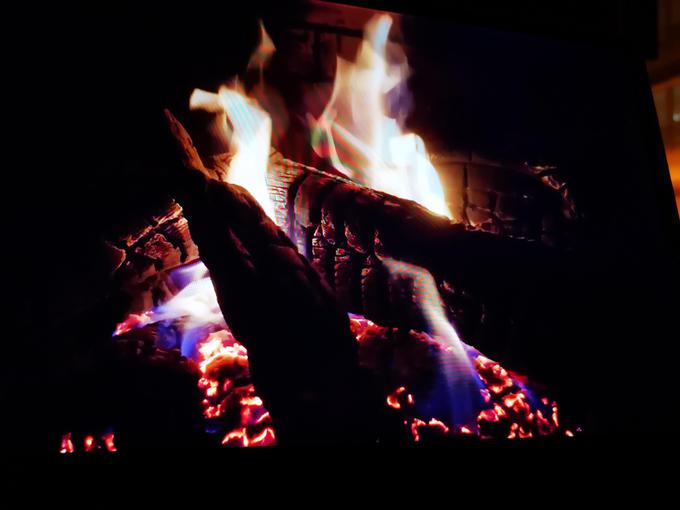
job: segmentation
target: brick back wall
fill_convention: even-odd
[[[543,169],[529,166],[523,162],[508,162],[495,160],[465,148],[456,150],[441,149],[430,155],[444,185],[447,202],[455,220],[473,228],[509,236],[549,242],[557,241],[567,219],[573,216],[571,200],[563,183],[546,176],[537,176]],[[292,27],[277,49],[277,59],[287,65],[272,70],[273,82],[285,81],[277,75],[282,72],[290,81],[290,72],[296,76],[298,90],[290,96],[301,96],[299,102],[289,101],[289,107],[294,113],[290,117],[319,116],[330,96],[334,77],[336,56],[353,61],[362,36],[363,27],[373,14],[368,10],[315,3],[302,26]],[[276,141],[277,149],[287,158],[317,167],[310,157],[309,140],[305,133],[292,133],[295,128],[306,130],[306,125],[292,126],[286,137]],[[389,37],[402,44],[398,15],[394,15],[396,21]]]
[[[539,240],[551,244],[558,241],[567,221],[575,216],[566,186],[547,175],[537,176],[546,169],[525,164],[513,164],[487,159],[470,151],[459,151],[454,153],[432,154],[432,160],[440,175],[449,207],[456,221],[462,222],[472,228],[523,239]]]

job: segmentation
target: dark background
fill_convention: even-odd
[[[371,6],[431,16],[429,23],[404,27],[416,50],[410,65],[433,71],[413,76],[414,97],[431,99],[431,104],[417,103],[412,125],[446,134],[445,139],[504,157],[528,154],[569,168],[577,199],[588,215],[584,247],[566,267],[554,268],[547,280],[563,283],[569,289],[541,305],[555,334],[534,356],[551,359],[562,383],[573,374],[573,388],[567,396],[596,411],[587,424],[596,434],[643,439],[671,430],[672,379],[671,353],[675,342],[670,333],[676,311],[678,224],[642,58],[655,53],[654,11],[628,2],[562,2],[549,6],[537,3],[460,2],[449,8],[419,3],[375,2]],[[17,310],[10,313],[4,392],[9,419],[6,424],[18,445],[28,444],[63,411],[51,385],[52,371],[87,339],[67,334],[73,318],[92,310],[92,297],[105,293],[108,283],[98,246],[103,226],[162,197],[167,150],[161,110],[168,106],[182,117],[190,91],[196,87],[212,90],[243,69],[257,38],[257,18],[262,17],[275,43],[280,29],[300,12],[290,5],[240,5],[238,11],[204,2],[193,2],[176,6],[103,4],[92,6],[61,6],[54,12],[39,10],[27,16],[32,30],[12,46],[21,91],[7,100],[22,113],[16,125],[23,141],[10,151],[16,156],[5,191],[10,211],[9,247],[15,259],[8,267],[9,294]],[[433,59],[456,79],[439,79]],[[496,28],[502,32],[470,29],[456,24]],[[520,34],[547,36],[546,42]]]

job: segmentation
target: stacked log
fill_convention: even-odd
[[[168,111],[169,126],[179,148],[183,165],[178,168],[173,194],[182,205],[190,226],[191,233],[210,272],[222,313],[233,334],[248,349],[250,369],[255,387],[271,414],[281,444],[372,443],[376,438],[374,413],[376,396],[359,367],[356,342],[350,330],[347,315],[343,312],[331,290],[281,229],[269,218],[251,195],[242,188],[211,178],[185,130]]]

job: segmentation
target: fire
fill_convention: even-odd
[[[208,275],[207,267],[200,261],[179,268],[173,271],[173,276],[183,288],[174,296],[166,302],[161,304],[153,309],[138,315],[132,314],[116,327],[113,336],[118,336],[130,330],[140,328],[146,325],[160,322],[169,323],[177,320],[177,329],[180,337],[177,345],[172,345],[168,347],[179,347],[183,355],[189,357],[193,356],[197,341],[212,330],[222,328],[226,325],[222,316],[212,282]]]
[[[227,142],[232,156],[225,180],[230,183],[245,187],[258,202],[268,216],[275,222],[274,205],[270,198],[266,180],[272,133],[272,118],[260,105],[256,99],[249,97],[241,85],[236,80],[232,86],[221,86],[217,94],[195,88],[190,98],[190,108],[206,110],[218,114],[218,132]],[[275,50],[274,46],[261,22],[261,43],[251,56],[249,67],[258,67],[261,75],[264,66]]]
[[[271,425],[271,417],[264,407],[262,399],[256,395],[253,385],[249,382],[248,359],[247,350],[237,341],[226,328],[207,336],[198,348],[198,364],[202,376],[199,381],[199,387],[203,392],[203,412],[208,423],[216,422],[219,433],[224,434],[221,444],[228,446],[267,446],[274,445],[276,441],[275,432]]]
[[[371,188],[416,201],[435,213],[452,217],[444,198],[443,188],[436,170],[430,161],[423,141],[417,134],[404,132],[396,116],[403,112],[386,112],[387,95],[397,103],[405,101],[399,96],[409,71],[405,56],[400,47],[387,41],[393,20],[389,15],[384,14],[375,17],[366,25],[364,37],[354,63],[338,57],[333,92],[330,100],[320,117],[311,121],[313,128],[313,147],[319,155],[329,158],[335,167],[350,178]],[[399,59],[397,64],[388,63],[388,52]]]
[[[484,386],[475,390],[479,393],[478,409],[468,423],[453,423],[442,417],[420,414],[419,401],[407,385],[401,384],[386,396],[385,404],[394,411],[401,414],[414,442],[426,442],[432,439],[461,436],[470,436],[483,438],[529,438],[554,434],[561,431],[557,404],[546,397],[535,398],[522,382],[496,362],[484,356],[458,339],[460,351],[454,349],[439,337],[413,332],[408,332],[413,341],[428,345],[427,351],[435,348],[442,360],[441,369],[446,369],[461,353],[468,359],[476,377]],[[195,349],[195,358],[201,374],[198,384],[202,394],[202,407],[208,431],[219,435],[221,445],[244,447],[276,445],[276,434],[272,419],[250,381],[247,351],[224,325],[217,331],[204,335]],[[360,360],[370,350],[373,339],[380,339],[380,344],[389,347],[393,329],[380,326],[358,315],[351,315],[350,325],[359,345]],[[61,452],[66,453],[74,449],[70,434],[62,437]],[[107,451],[116,451],[112,434],[101,436]],[[86,452],[102,447],[90,435],[85,442]],[[572,430],[563,430],[566,437],[574,437]],[[461,394],[454,392],[453,398],[461,398]],[[417,365],[421,365],[423,360],[415,360]]]
[[[152,321],[153,311],[149,311],[138,315],[136,314],[131,314],[122,322],[118,324],[112,336],[118,336],[126,332],[137,328],[142,327]]]
[[[320,118],[311,120],[313,147],[320,156],[327,157],[339,171],[360,184],[420,203],[431,211],[451,218],[437,171],[431,163],[422,139],[416,134],[403,131],[404,108],[400,101],[409,69],[402,49],[388,40],[393,18],[380,14],[369,22],[354,63],[338,58],[333,93]],[[409,279],[430,333],[403,332],[427,352],[435,352],[436,368],[446,380],[446,395],[437,395],[447,406],[429,406],[431,396],[417,387],[417,376],[406,380],[390,380],[390,388],[397,388],[385,397],[386,405],[401,418],[414,442],[426,442],[430,438],[469,436],[484,438],[527,438],[557,433],[560,429],[557,404],[546,397],[537,401],[519,378],[463,342],[447,316],[433,276],[426,269],[397,260],[380,257],[392,279]],[[207,269],[201,262],[180,270],[187,281],[180,292],[169,301],[141,315],[132,315],[117,326],[114,336],[156,322],[179,323],[182,353],[195,361],[200,371],[199,387],[206,428],[222,445],[243,447],[276,445],[274,422],[250,380],[247,349],[233,336],[223,319]],[[272,116],[263,107],[268,101],[259,101],[235,80],[231,86],[222,85],[216,94],[195,88],[190,99],[190,107],[215,113],[220,135],[230,148],[231,157],[225,181],[247,188],[271,219],[276,221],[266,182],[272,134]],[[373,338],[382,337],[387,348],[398,349],[389,341],[396,331],[378,325],[360,316],[350,315],[350,327],[359,344],[360,359]],[[250,58],[248,69],[259,69],[261,82],[264,68],[276,49],[261,23],[261,42]],[[73,451],[70,434],[62,439],[61,452]],[[85,451],[100,448],[92,435],[85,439]],[[112,435],[103,437],[107,451],[116,451]],[[563,433],[570,438],[574,434],[568,429]],[[414,372],[427,363],[415,364]],[[387,108],[388,102],[402,111]],[[438,412],[448,406],[448,414]]]
[[[390,408],[404,416],[403,422],[415,442],[424,442],[431,437],[475,436],[482,439],[493,438],[523,439],[560,433],[557,404],[546,397],[536,398],[521,379],[507,371],[498,363],[484,356],[475,349],[461,342],[466,356],[470,359],[478,377],[485,386],[478,390],[480,396],[474,417],[467,422],[461,423],[450,422],[442,416],[421,415],[421,411],[431,412],[427,405],[419,409],[417,402],[428,404],[428,398],[414,399],[407,385],[400,385],[387,396],[386,403]],[[368,353],[372,360],[385,359],[385,367],[394,364],[389,355],[388,339],[395,337],[395,329],[376,325],[358,316],[352,316],[352,329],[360,346],[360,360]],[[415,351],[406,339],[426,345],[439,353],[441,364],[446,367],[448,358],[454,355],[454,351],[438,339],[422,333],[409,332],[407,337],[395,338],[394,342],[405,347],[412,356]],[[414,365],[424,366],[428,363],[426,359],[413,359]],[[375,371],[383,370],[372,361],[365,367]],[[413,380],[411,375],[399,373],[404,377]],[[495,387],[496,391],[490,391],[489,384]],[[463,394],[455,393],[454,397],[460,398]],[[380,345],[385,350],[376,352]],[[404,399],[409,395],[412,400]],[[502,376],[502,383],[497,382]],[[573,437],[563,431],[566,436]]]
[[[265,28],[261,20],[259,21],[260,34],[260,43],[251,56],[247,67],[248,69],[257,68],[262,76],[263,70],[267,63],[269,61],[276,50],[276,48]]]
[[[387,401],[387,405],[395,409],[400,409],[401,405],[398,399],[399,396],[406,391],[405,387],[401,386],[395,390],[392,394],[388,395],[386,401]],[[412,400],[412,398],[409,394],[410,400]]]
[[[403,91],[409,71],[406,59],[400,47],[387,41],[393,21],[387,14],[372,19],[365,28],[365,35],[354,63],[338,58],[335,82],[331,98],[320,118],[310,120],[313,147],[318,154],[329,159],[337,169],[358,183],[418,202],[435,213],[451,217],[437,171],[431,163],[423,140],[416,133],[403,132],[400,120],[405,112],[386,112],[387,97],[399,99],[399,94]],[[272,135],[272,115],[266,108],[268,101],[253,88],[248,93],[235,79],[232,85],[220,87],[217,94],[196,88],[190,96],[190,108],[216,113],[216,135],[226,142],[232,155],[225,180],[244,187],[251,193],[272,220],[276,221],[267,186],[267,173]],[[260,43],[251,55],[247,69],[260,69],[260,90],[264,88],[263,69],[277,49],[260,21]],[[388,62],[388,55],[398,55],[398,64]]]
[[[349,326],[359,345],[359,358],[362,366],[393,382],[395,389],[385,396],[385,405],[400,415],[414,442],[427,442],[433,439],[462,436],[486,438],[527,438],[561,433],[571,438],[574,432],[561,430],[557,404],[545,396],[535,398],[522,379],[462,341],[446,317],[433,277],[424,269],[391,259],[384,259],[392,277],[412,279],[413,291],[432,333],[399,330],[378,325],[359,315],[350,314]],[[251,447],[277,444],[275,426],[263,400],[258,396],[250,378],[247,349],[232,335],[221,315],[212,284],[204,265],[197,263],[175,270],[171,276],[176,281],[180,280],[184,287],[170,300],[143,314],[129,317],[116,327],[116,333],[162,321],[168,326],[183,325],[183,350],[188,338],[195,338],[195,345],[189,351],[200,372],[198,383],[207,431],[225,446]],[[431,392],[418,388],[424,372],[434,370],[445,377],[447,390],[433,397]],[[398,371],[396,378],[374,364],[385,362],[387,367],[394,366],[394,354],[405,346],[413,367],[410,372]],[[94,435],[87,438],[83,449],[90,451],[101,449],[116,451],[112,433],[98,441]],[[61,451],[67,453],[75,449],[70,434],[62,438]],[[442,415],[432,416],[433,408],[442,411]],[[447,414],[444,410],[448,404],[455,412]],[[462,403],[466,405],[464,413],[460,411]]]
[[[83,440],[83,451],[87,453],[103,450],[110,453],[117,452],[117,449],[114,441],[115,437],[113,432],[108,432],[100,436],[90,435],[85,436]],[[70,454],[76,451],[72,438],[72,434],[69,432],[62,436],[60,451],[61,454]]]
[[[443,303],[433,276],[425,269],[405,262],[383,257],[382,261],[393,279],[407,279],[413,287],[414,299],[436,341],[441,343],[442,349],[441,358],[447,360],[441,364],[441,371],[446,379],[449,394],[441,397],[450,399],[449,412],[456,425],[462,424],[474,419],[475,412],[480,396],[481,382],[454,326],[448,319],[445,312]]]

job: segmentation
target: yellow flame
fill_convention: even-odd
[[[271,219],[275,221],[274,208],[269,195],[266,179],[271,138],[272,124],[270,115],[263,110],[255,100],[247,97],[237,84],[233,87],[221,86],[217,95],[195,88],[190,99],[190,108],[224,113],[224,124],[228,122],[232,129],[225,127],[225,132],[231,132],[229,145],[232,157],[226,177],[227,182],[242,186],[250,192]]]
[[[232,87],[221,86],[217,94],[199,89],[194,90],[190,98],[190,108],[203,110],[217,114],[218,129],[216,132],[228,142],[232,157],[226,177],[227,182],[242,186],[250,192],[271,219],[275,221],[274,207],[269,195],[266,179],[272,132],[272,121],[270,116],[255,99],[249,97],[236,81]],[[260,21],[261,40],[259,45],[252,54],[248,67],[259,67],[260,72],[276,49]]]
[[[254,68],[258,68],[261,74],[264,67],[271,58],[276,49],[274,44],[266,30],[261,20],[259,21],[260,35],[260,42],[258,46],[251,56],[247,68],[249,69]]]
[[[315,144],[315,149],[323,156],[329,157],[336,168],[352,179],[365,185],[404,198],[414,200],[434,212],[451,218],[439,177],[429,158],[423,140],[416,134],[403,132],[397,120],[387,115],[385,105],[388,92],[392,91],[405,80],[409,72],[407,62],[400,48],[387,40],[393,20],[390,16],[384,14],[372,18],[367,25],[355,62],[350,62],[338,57],[333,91],[330,100],[321,116],[313,124],[322,143]],[[398,63],[394,64],[387,61],[388,48],[399,54]]]

